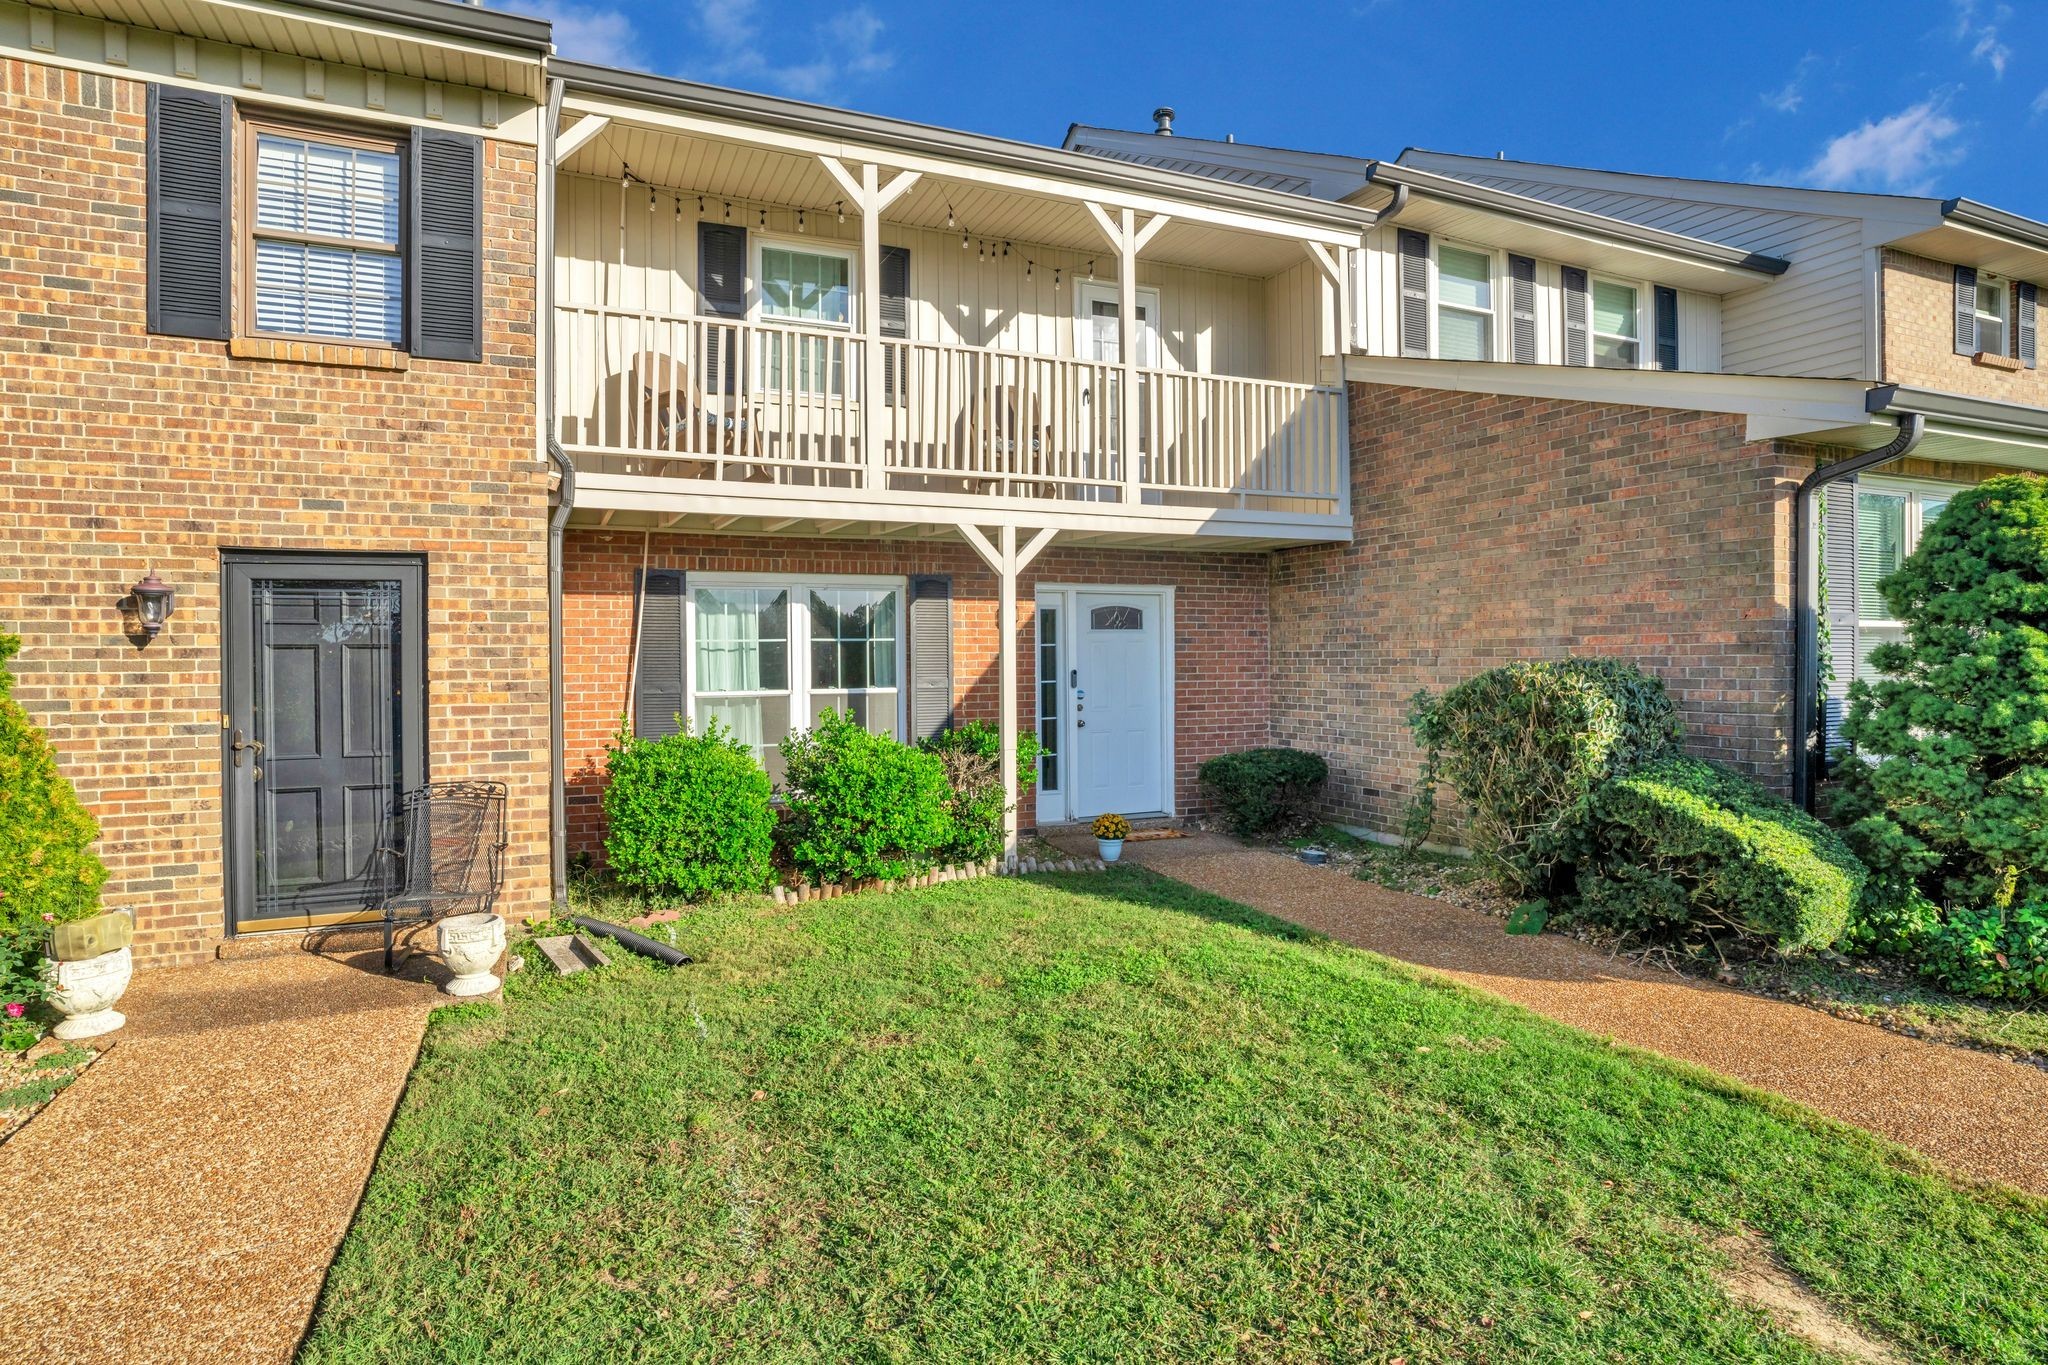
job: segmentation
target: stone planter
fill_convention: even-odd
[[[503,955],[506,944],[505,923],[501,917],[491,913],[472,913],[442,919],[437,926],[437,948],[454,977],[443,988],[447,994],[460,997],[486,994],[498,989],[500,982],[491,970]]]
[[[1099,855],[1104,863],[1114,863],[1119,859],[1124,840],[1120,839],[1112,840],[1097,838]]]
[[[56,1038],[71,1041],[95,1037],[123,1027],[126,1018],[112,1008],[124,993],[132,978],[132,956],[130,948],[123,947],[87,959],[46,963],[43,970],[51,988],[47,1001],[66,1018],[51,1030]]]

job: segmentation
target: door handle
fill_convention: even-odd
[[[264,746],[260,740],[244,740],[243,731],[238,728],[233,733],[230,745],[233,765],[238,768],[242,766],[243,760],[242,756],[245,750],[259,756],[263,752]],[[255,771],[259,781],[261,770],[259,766]]]

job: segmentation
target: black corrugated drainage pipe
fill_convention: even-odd
[[[1818,493],[1827,486],[1910,455],[1924,437],[1925,417],[1917,412],[1900,415],[1897,434],[1885,446],[1817,468],[1801,484],[1795,497],[1795,607],[1797,623],[1793,700],[1792,790],[1795,802],[1809,811],[1814,807],[1816,773],[1824,757],[1824,727],[1816,724],[1819,708],[1819,596]]]
[[[627,949],[673,966],[689,965],[693,961],[688,955],[675,948],[614,924],[584,916],[570,916],[572,922],[589,931],[612,939]]]

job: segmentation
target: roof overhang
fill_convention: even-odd
[[[1965,199],[1951,199],[1942,204],[1940,223],[1918,232],[1888,240],[1885,244],[1902,251],[1948,263],[1968,265],[2009,277],[2048,285],[2048,225]]]
[[[1391,162],[1374,163],[1367,188],[1359,193],[1409,191],[1409,200],[1397,222],[1446,235],[1467,234],[1506,248],[1635,278],[1644,278],[1700,292],[1724,294],[1756,286],[1786,272],[1790,264],[1786,260],[1635,224]]]
[[[444,0],[263,0],[35,0],[38,5],[87,18],[233,46],[539,99],[545,93],[541,62],[552,46],[551,25],[546,21]]]
[[[1919,458],[2048,472],[2048,409],[1894,384],[1868,389],[1865,408],[1873,417],[1886,419],[1889,427],[1903,414],[1918,413],[1926,419],[1925,434],[1914,455]]]

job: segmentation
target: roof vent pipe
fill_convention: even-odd
[[[1173,137],[1172,123],[1175,116],[1175,110],[1169,106],[1162,106],[1155,109],[1152,114],[1155,124],[1155,135]]]

